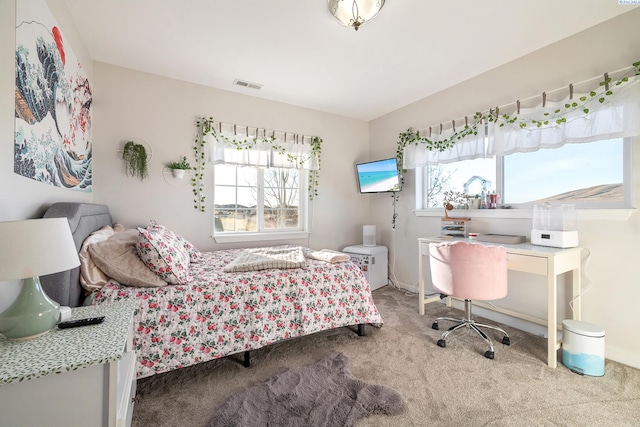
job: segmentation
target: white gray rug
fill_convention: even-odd
[[[207,426],[211,427],[248,426],[303,426],[332,427],[353,426],[357,420],[372,414],[383,414],[394,415],[405,411],[405,402],[398,392],[386,386],[370,384],[356,378],[351,373],[349,358],[341,353],[332,353],[323,357],[313,365],[285,369],[276,373],[261,384],[247,388],[227,398],[212,415]]]

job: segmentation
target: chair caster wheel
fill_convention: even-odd
[[[432,325],[432,329],[437,330],[439,330],[439,327],[437,322],[434,322]]]
[[[494,352],[489,350],[487,351],[486,351],[484,355],[487,359],[492,359],[493,361],[494,357]]]
[[[502,344],[506,345],[510,345],[510,338],[508,336],[504,336],[502,340]]]
[[[446,346],[446,344],[445,340],[441,339],[439,341],[438,339],[437,345],[440,347],[445,348]]]

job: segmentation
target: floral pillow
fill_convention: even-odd
[[[148,227],[147,229],[138,227],[139,234],[136,248],[138,255],[147,266],[151,270],[167,282],[173,284],[185,284],[191,280],[189,272],[190,256],[185,248],[183,243],[176,238],[175,234],[162,227]]]
[[[147,229],[153,228],[161,230],[161,232],[166,233],[173,235],[178,242],[180,242],[189,255],[191,262],[198,262],[201,258],[201,252],[191,243],[181,236],[170,230],[156,221],[154,220],[150,221],[151,225]]]

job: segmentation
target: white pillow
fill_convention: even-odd
[[[110,225],[106,225],[100,229],[94,232],[83,241],[79,254],[80,262],[80,282],[82,287],[89,293],[93,292],[102,288],[110,278],[101,270],[96,266],[88,250],[89,245],[105,241],[115,233],[114,229]]]

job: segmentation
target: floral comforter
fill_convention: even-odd
[[[112,280],[93,296],[93,305],[131,298],[137,299],[134,322],[134,348],[137,354],[137,376],[140,378],[248,350],[253,350],[282,340],[311,334],[319,331],[363,323],[382,325],[382,319],[373,301],[369,285],[361,270],[352,262],[330,263],[307,258],[307,267],[292,269],[273,269],[236,273],[224,273],[222,269],[240,253],[240,249],[202,252],[202,261],[189,265],[193,281],[187,285],[170,285],[159,288],[126,287]]]

